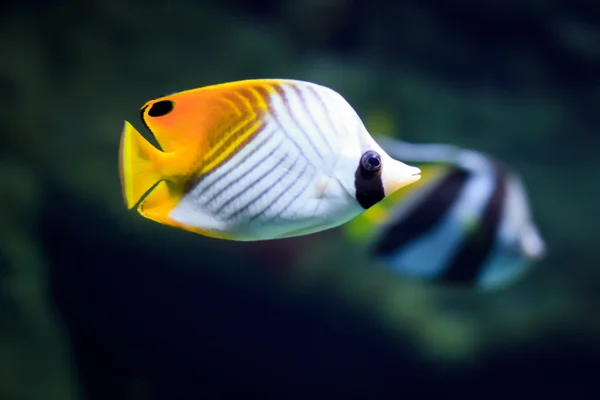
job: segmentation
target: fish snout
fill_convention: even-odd
[[[421,171],[419,168],[405,164],[395,159],[389,158],[383,166],[382,173],[382,181],[386,197],[398,190],[421,179]]]

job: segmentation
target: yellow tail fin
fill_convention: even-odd
[[[119,156],[119,165],[122,191],[126,206],[130,209],[134,207],[148,190],[163,178],[158,171],[159,160],[163,153],[147,141],[129,122],[125,121],[121,137]]]

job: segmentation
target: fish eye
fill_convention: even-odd
[[[382,165],[381,156],[377,152],[373,151],[367,151],[362,155],[361,160],[361,165],[364,170],[373,173],[377,172],[381,169]]]
[[[160,117],[165,115],[169,113],[173,110],[174,106],[173,102],[169,100],[162,100],[152,104],[148,111],[148,116],[153,117]]]
[[[382,162],[381,155],[374,151],[370,150],[365,152],[360,158],[360,162],[355,171],[355,179],[356,199],[361,206],[366,210],[383,199],[385,195],[381,174]]]

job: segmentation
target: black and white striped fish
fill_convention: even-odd
[[[400,275],[432,282],[473,286],[482,290],[491,290],[507,285],[523,273],[532,261],[540,259],[545,254],[545,245],[532,218],[524,186],[518,175],[502,162],[482,153],[441,144],[415,144],[382,137],[377,140],[391,156],[420,166],[423,172],[423,180],[406,191],[384,201],[348,225],[347,229],[369,222],[377,226],[375,236],[371,243],[371,256],[389,266]],[[428,164],[432,166],[430,176]]]

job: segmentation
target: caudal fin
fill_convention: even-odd
[[[129,122],[125,122],[121,137],[119,156],[119,167],[122,191],[126,206],[130,209],[134,207],[149,189],[162,179],[158,171],[159,158],[163,153],[147,141]]]

